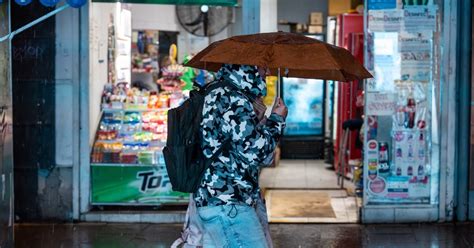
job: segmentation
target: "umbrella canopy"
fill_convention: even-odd
[[[282,32],[276,32],[272,33],[262,33],[250,35],[235,36],[227,39],[215,42],[210,45],[195,56],[185,65],[192,67],[212,71],[218,71],[223,64],[233,64],[254,65],[269,68],[272,75],[278,75],[278,68],[281,68],[283,76],[303,78],[312,78],[347,82],[348,81],[359,80],[373,77],[354,57],[348,50],[314,39],[298,34]]]

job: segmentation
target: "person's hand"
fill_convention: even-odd
[[[277,99],[273,107],[272,112],[273,113],[277,114],[281,116],[282,116],[285,120],[288,114],[288,110],[287,106],[286,106],[281,98],[277,98]]]
[[[259,122],[260,122],[264,119],[267,107],[266,106],[263,101],[263,98],[259,97],[261,98],[257,98],[253,103],[252,102],[254,110],[257,116]]]

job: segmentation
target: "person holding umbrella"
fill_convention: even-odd
[[[194,195],[199,216],[202,222],[204,230],[203,243],[204,247],[271,247],[271,242],[267,243],[254,208],[255,203],[259,199],[258,174],[260,164],[272,154],[283,131],[288,110],[280,97],[280,76],[332,80],[345,82],[373,77],[346,49],[334,46],[302,35],[280,32],[237,36],[215,42],[210,45],[191,59],[186,66],[217,72],[217,80],[225,80],[232,83],[233,87],[226,86],[212,90],[205,98],[201,128],[203,140],[202,148],[205,156],[210,159],[214,153],[222,152],[206,171],[200,187]],[[264,75],[278,75],[277,98],[270,116],[265,121],[258,117],[259,107],[258,98],[266,94]]]
[[[254,206],[260,198],[260,190],[258,184],[258,177],[259,167],[268,157],[272,156],[284,128],[287,109],[282,100],[278,98],[271,114],[263,125],[259,125],[262,115],[258,117],[252,104],[259,98],[266,95],[265,70],[258,71],[257,66],[224,64],[217,74],[217,80],[224,80],[231,83],[233,87],[226,86],[212,90],[205,98],[201,127],[203,138],[203,152],[206,157],[210,158],[223,147],[221,153],[208,168],[205,173],[203,181],[195,194],[195,200],[204,230],[203,243],[204,247],[268,247],[264,232],[256,213]]]

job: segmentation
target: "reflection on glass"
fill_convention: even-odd
[[[283,85],[283,98],[288,108],[287,126],[285,130],[285,135],[291,136],[312,135],[323,135],[323,106],[324,84],[324,80],[292,78],[284,78]]]

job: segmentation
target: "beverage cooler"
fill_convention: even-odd
[[[324,153],[325,119],[326,106],[325,97],[326,86],[324,80],[296,78],[288,78],[284,77],[282,80],[282,98],[288,106],[288,116],[286,122],[286,127],[281,142],[281,157],[288,159],[324,159]],[[324,35],[317,35],[313,34],[305,36],[323,41],[325,39]]]
[[[288,107],[288,116],[286,120],[286,126],[283,137],[281,141],[282,158],[301,159],[322,159],[324,155],[324,116],[325,106],[324,101],[325,85],[324,80],[295,78],[282,78],[282,97]]]
[[[367,223],[380,222],[405,222],[436,221],[438,217],[439,170],[437,110],[438,105],[436,91],[440,81],[437,71],[439,70],[440,42],[438,26],[440,15],[438,6],[426,1],[426,5],[404,5],[395,1],[368,1],[366,8],[367,23],[366,32],[366,58],[365,65],[375,77],[365,82],[364,174],[364,190],[362,220]]]

